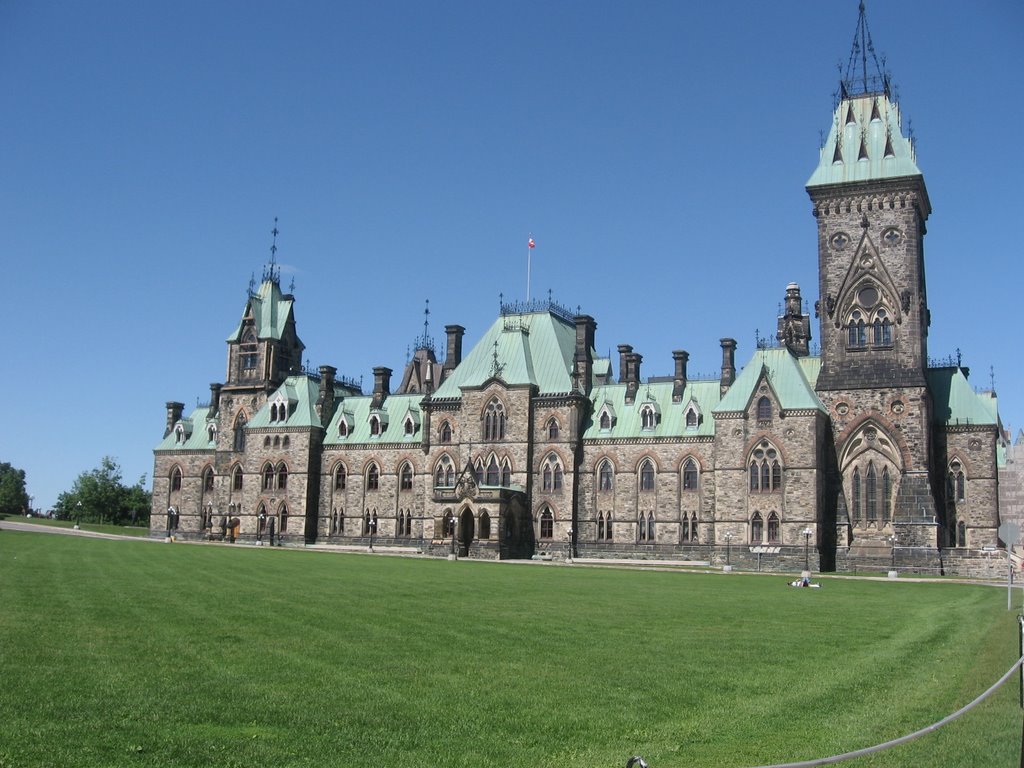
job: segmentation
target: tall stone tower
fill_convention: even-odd
[[[862,4],[849,65],[842,80],[833,122],[818,165],[807,185],[818,227],[820,332],[822,365],[816,388],[832,419],[835,456],[829,494],[835,515],[837,546],[888,551],[893,546],[937,547],[936,505],[931,483],[931,399],[926,382],[928,314],[923,244],[930,203],[911,140],[903,135],[899,107],[891,98],[888,75],[878,66]]]

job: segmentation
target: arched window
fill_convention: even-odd
[[[455,519],[451,510],[446,510],[443,517],[443,524],[442,528],[444,537],[446,538],[454,536],[455,524]]]
[[[656,413],[653,407],[646,405],[641,408],[640,414],[641,418],[641,430],[653,430],[656,426]]]
[[[697,512],[692,512],[690,518],[690,532],[691,542],[697,543],[699,539],[698,534],[698,523]]]
[[[609,491],[613,490],[614,484],[614,476],[612,466],[609,460],[604,460],[600,465],[598,471],[598,487],[599,491]]]
[[[380,418],[376,415],[372,415],[369,420],[370,432],[370,436],[379,436],[381,433],[381,422]]]
[[[890,475],[887,466],[882,471],[882,486],[883,490],[882,507],[882,522],[888,522],[890,518],[892,487]]]
[[[687,515],[683,513],[681,520],[681,527],[682,541],[686,542],[689,541],[690,532],[689,523],[689,519]]]
[[[649,541],[656,541],[655,518],[653,513],[648,513],[647,518],[647,537]]]
[[[553,515],[549,508],[545,508],[540,517],[540,539],[545,540],[551,540],[553,537]]]
[[[415,424],[412,418],[408,417],[404,423],[404,435],[413,435],[415,432]]]
[[[443,455],[439,460],[435,468],[435,487],[445,488],[454,486],[454,468],[451,460],[447,455]]]
[[[859,467],[854,469],[852,480],[851,499],[851,515],[854,521],[859,521],[863,520],[861,498],[861,476]]]
[[[698,490],[698,471],[696,462],[692,458],[688,458],[684,463],[683,468],[683,491],[694,491]]]
[[[762,422],[771,421],[772,417],[772,404],[770,399],[766,396],[762,396],[758,401],[757,408],[757,421]]]
[[[265,464],[262,471],[262,490],[266,491],[273,489],[274,478],[275,476],[274,468],[269,464]]]
[[[606,512],[605,517],[605,541],[613,541],[613,527],[612,512]]]
[[[748,466],[749,472],[749,486],[751,492],[767,493],[780,491],[782,484],[782,467],[777,449],[767,440],[762,440],[752,451]]]
[[[599,541],[605,539],[605,519],[603,513],[599,513],[598,518],[598,532],[597,537]]]
[[[655,472],[653,463],[649,459],[645,459],[640,465],[639,480],[639,486],[641,491],[653,491],[655,487]]]
[[[478,485],[484,484],[485,478],[485,468],[482,459],[478,458],[474,466],[474,478]]]
[[[776,543],[779,541],[780,527],[780,521],[778,515],[774,512],[769,514],[767,522],[767,527],[768,543]]]
[[[173,467],[170,478],[170,488],[172,492],[181,490],[182,484],[182,473],[179,467]]]
[[[848,347],[855,348],[861,348],[865,347],[867,342],[866,335],[866,325],[863,314],[860,310],[854,310],[851,314],[848,329]]]
[[[334,490],[345,490],[347,485],[347,474],[345,466],[340,463],[335,470],[334,481]]]
[[[886,310],[882,308],[877,311],[873,326],[873,342],[875,346],[891,346],[892,342],[892,327]]]
[[[495,456],[492,455],[489,460],[486,471],[485,485],[495,486],[499,485],[500,475],[499,467]]]
[[[253,375],[257,366],[257,339],[251,328],[243,336],[240,351],[241,361],[243,373],[246,377]]]
[[[378,467],[375,463],[371,463],[367,471],[366,484],[367,490],[379,490],[380,478],[380,471]]]
[[[876,521],[878,517],[877,500],[877,478],[875,468],[873,462],[869,462],[866,477],[865,493],[866,507],[866,517],[868,521]]]
[[[404,463],[400,472],[400,491],[410,491],[413,487],[413,473],[412,468],[408,463]]]
[[[548,440],[558,440],[560,432],[558,421],[555,418],[551,418],[547,424]]]
[[[212,492],[214,491],[215,475],[213,469],[208,467],[204,470],[203,477],[203,488],[204,494]]]
[[[503,439],[505,435],[506,419],[504,407],[500,400],[496,398],[491,400],[486,409],[484,419],[484,440],[491,441]]]
[[[763,520],[759,512],[755,512],[751,519],[750,528],[750,540],[752,544],[758,544],[762,543],[763,537]]]
[[[364,515],[362,523],[362,535],[366,536],[370,533],[371,519],[369,511],[367,510]]]
[[[696,412],[693,408],[687,410],[685,418],[685,425],[687,429],[695,429],[698,425],[698,416]]]
[[[452,442],[452,428],[450,423],[446,420],[441,425],[439,433],[439,442],[446,444]]]
[[[501,484],[503,487],[507,487],[511,485],[511,464],[508,458],[505,458],[502,463],[501,472]]]
[[[339,423],[339,437],[347,437],[349,433],[349,426],[347,422],[343,418]]]
[[[247,420],[245,415],[241,412],[236,419],[233,431],[233,450],[236,452],[243,452],[245,449],[245,431]]]
[[[232,489],[238,491],[242,490],[243,484],[243,474],[241,466],[236,466],[233,471],[232,476]]]
[[[282,447],[284,448],[288,448],[290,444],[290,440],[289,436],[285,435],[282,439]]]
[[[607,411],[603,411],[600,416],[599,425],[600,430],[611,430],[611,419],[609,414]]]
[[[647,530],[646,513],[640,512],[638,516],[638,541],[646,541],[647,537]]]
[[[275,448],[279,447],[280,443],[280,436],[276,435],[275,435],[273,439],[273,444]]]
[[[486,540],[490,538],[490,518],[488,513],[486,510],[482,510],[479,519],[479,539]]]
[[[962,465],[959,460],[954,460],[949,464],[948,479],[948,497],[956,503],[960,503],[965,501],[965,476]]]
[[[277,472],[277,489],[283,489],[287,488],[288,471],[286,465],[283,463],[279,465]]]
[[[957,524],[957,547],[966,547],[966,526],[965,522],[961,521]]]
[[[272,440],[270,436],[268,434],[264,439],[263,445],[265,448],[269,448],[272,444]]]
[[[280,533],[284,533],[287,532],[288,524],[288,519],[289,515],[286,507],[282,507],[279,516],[280,519],[279,528]]]
[[[542,489],[547,492],[557,492],[562,490],[563,476],[562,466],[558,457],[554,454],[550,454],[544,462],[542,473],[543,478]]]

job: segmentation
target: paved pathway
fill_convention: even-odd
[[[159,543],[164,540],[141,536],[102,533],[55,526],[35,524],[6,519],[0,521],[0,530],[9,530],[79,536],[112,540],[154,541]]]

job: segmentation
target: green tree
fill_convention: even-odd
[[[26,489],[24,470],[17,469],[7,462],[0,463],[0,517],[8,515],[23,515],[29,510],[29,499]]]
[[[120,467],[113,458],[104,456],[99,467],[79,475],[70,491],[62,492],[58,498],[55,508],[58,517],[79,522],[94,522],[126,525],[135,523],[142,524],[148,522],[150,503],[150,493],[145,490],[145,474],[135,486],[124,486]]]

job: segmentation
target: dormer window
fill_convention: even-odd
[[[376,415],[372,415],[369,420],[370,432],[370,436],[376,437],[380,436],[381,432],[381,422],[380,418]]]
[[[685,425],[687,430],[696,429],[698,425],[698,417],[696,411],[692,408],[687,410],[685,417]]]
[[[611,418],[608,412],[605,411],[601,413],[599,424],[601,430],[607,431],[611,429]]]
[[[184,428],[180,423],[175,428],[175,443],[181,444],[185,442],[185,432]]]
[[[208,438],[208,442],[213,443],[216,441],[216,426],[212,424],[207,427]]]
[[[657,416],[654,408],[649,405],[643,405],[640,412],[641,422],[641,429],[647,431],[654,430],[657,424]]]
[[[414,421],[411,416],[407,416],[404,422],[404,435],[409,436],[414,435],[416,430],[416,426]]]
[[[348,423],[344,417],[339,421],[338,431],[340,437],[347,437],[349,434],[350,428]]]

